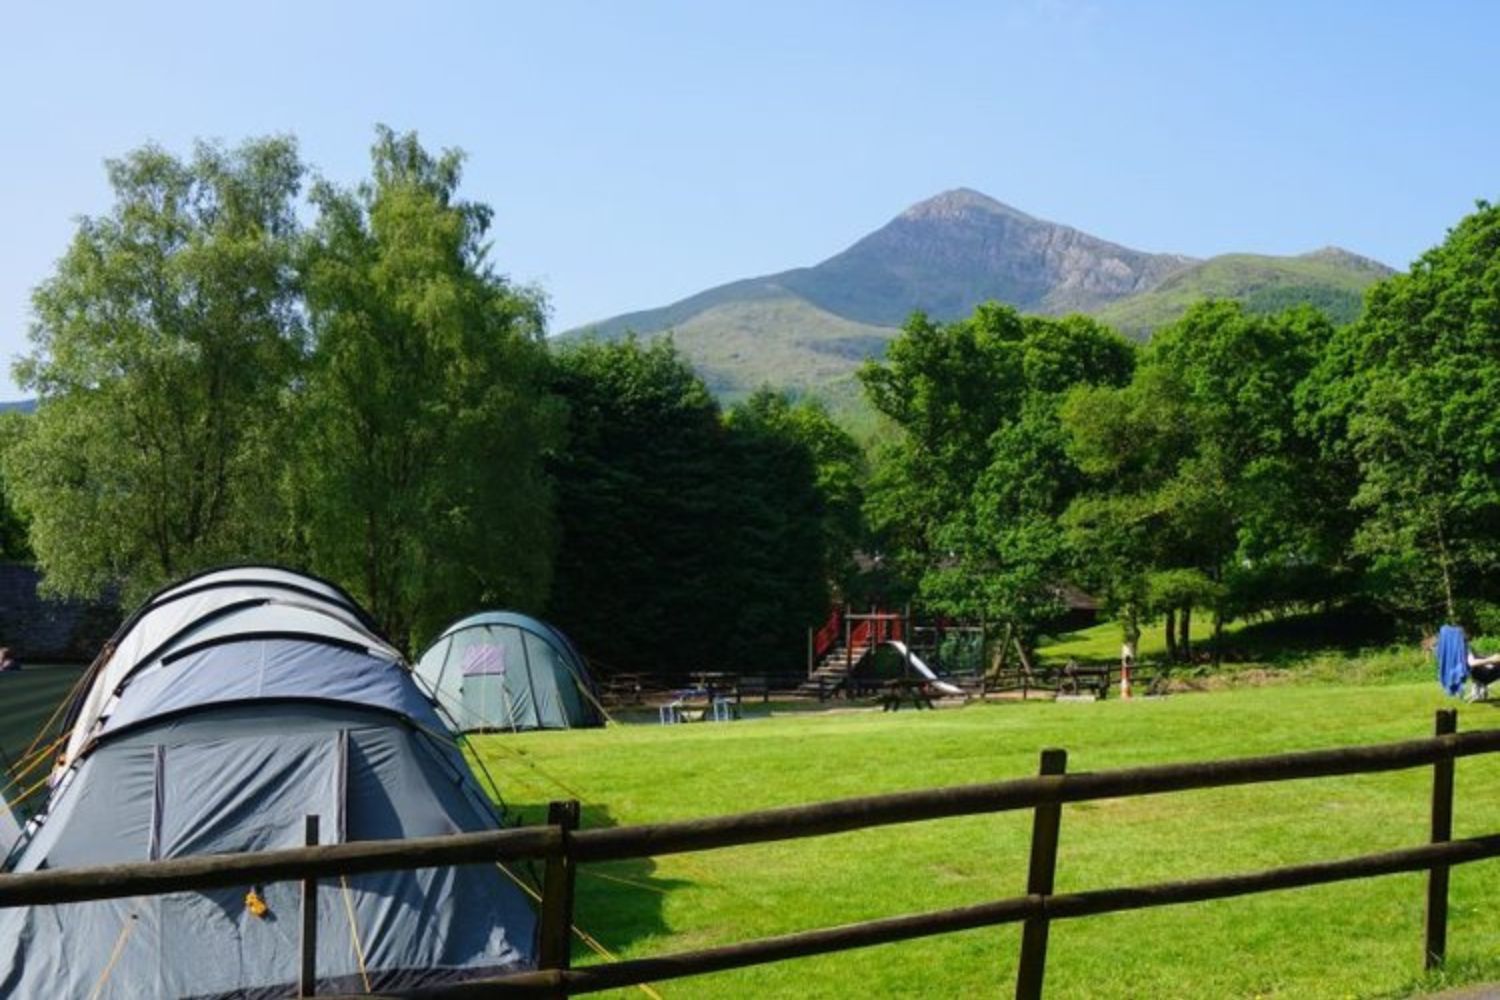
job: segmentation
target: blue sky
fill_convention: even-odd
[[[11,4],[0,13],[0,87],[6,139],[0,178],[0,359],[25,351],[30,289],[50,272],[80,216],[109,208],[101,161],[150,140],[185,152],[194,138],[295,132],[306,159],[327,177],[352,182],[363,175],[374,122],[418,130],[428,144],[467,150],[466,193],[497,208],[494,258],[503,271],[548,291],[555,329],[667,302],[722,281],[820,261],[921,198],[955,186],[973,187],[1022,209],[1140,249],[1204,255],[1233,250],[1292,253],[1334,243],[1403,267],[1482,198],[1500,198],[1500,133],[1492,117],[1500,82],[1500,3],[1083,2],[717,3],[142,3],[120,4]],[[4,372],[0,399],[19,395]]]

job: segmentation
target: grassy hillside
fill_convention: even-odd
[[[931,712],[862,712],[755,718],[727,725],[619,726],[603,730],[482,737],[472,743],[513,805],[535,820],[550,797],[582,797],[585,827],[674,820],[859,795],[1034,775],[1040,746],[1066,747],[1071,771],[1208,759],[1413,738],[1431,733],[1434,708],[1452,705],[1424,675],[1424,680],[1357,686],[1308,685],[1264,687],[1127,702],[994,704]],[[583,867],[578,882],[577,924],[619,957],[638,957],[895,914],[970,904],[1018,894],[1025,884],[1030,815],[1007,814],[904,825],[807,840]],[[1421,975],[1422,876],[1408,875],[1059,923],[1053,927],[1047,978],[1048,997],[1402,997],[1443,983]],[[1063,813],[1058,889],[1070,891],[1237,872],[1425,843],[1431,772],[1416,771],[1243,787],[1069,806]],[[1005,926],[657,985],[662,997],[809,997],[876,996],[990,996],[1011,989],[1019,929]],[[1500,893],[1500,863],[1486,862],[1453,870],[1449,978],[1453,982],[1500,978],[1500,955],[1490,902]],[[1485,834],[1500,824],[1500,799],[1486,792],[1500,777],[1500,757],[1460,761],[1455,836]],[[1494,726],[1496,712],[1487,705],[1461,705],[1460,729]],[[598,961],[580,948],[577,962]]]
[[[672,332],[675,342],[717,395],[733,399],[767,382],[796,391],[817,389],[850,374],[865,358],[880,356],[897,330],[854,322],[820,309],[795,295],[785,294],[780,297],[721,303],[677,325]]]
[[[1377,263],[1340,250],[1329,250],[1296,257],[1282,257],[1245,254],[1224,255],[1199,263],[1169,277],[1154,289],[1108,305],[1095,312],[1095,316],[1131,337],[1145,338],[1153,329],[1175,321],[1194,303],[1205,298],[1234,299],[1255,311],[1272,312],[1304,303],[1319,307],[1339,323],[1352,321],[1360,312],[1364,288],[1392,272]]]

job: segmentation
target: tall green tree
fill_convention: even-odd
[[[554,387],[570,406],[570,446],[554,456],[561,542],[549,615],[605,670],[642,670],[671,673],[718,669],[794,671],[803,661],[806,627],[827,613],[830,556],[845,528],[831,508],[851,502],[844,463],[856,460],[824,414],[772,392],[757,393],[726,416],[669,338],[652,341],[585,342],[557,354]]]
[[[1252,315],[1233,302],[1207,302],[1191,308],[1180,321],[1156,333],[1128,387],[1077,390],[1062,407],[1071,453],[1091,482],[1065,518],[1080,552],[1105,554],[1105,560],[1080,560],[1080,572],[1115,605],[1130,641],[1149,604],[1167,613],[1178,650],[1186,656],[1193,608],[1209,607],[1219,625],[1233,611],[1257,610],[1274,597],[1260,589],[1292,568],[1336,562],[1338,533],[1328,527],[1327,512],[1348,503],[1319,461],[1317,447],[1300,425],[1297,398],[1332,330],[1322,315],[1305,308],[1272,317]]]
[[[728,558],[723,581],[736,597],[733,629],[729,632],[729,661],[742,668],[792,670],[801,664],[806,628],[820,622],[828,613],[831,577],[838,567],[830,561],[830,547],[840,542],[829,531],[846,527],[831,519],[831,505],[820,487],[817,443],[836,453],[843,451],[834,425],[812,404],[792,405],[783,394],[762,390],[731,409],[724,419],[730,438],[721,475]]]
[[[5,457],[6,481],[17,507],[30,522],[31,544],[51,590],[88,596],[117,581],[130,600],[184,573],[227,560],[274,554],[280,518],[273,489],[284,401],[294,378],[302,334],[294,268],[298,226],[294,203],[304,173],[293,140],[279,137],[254,140],[232,149],[202,142],[185,161],[151,145],[106,164],[116,203],[106,215],[84,218],[54,274],[35,290],[31,350],[15,367],[17,383],[39,395],[38,409]]]
[[[1010,308],[987,303],[965,320],[941,326],[915,316],[881,362],[869,364],[860,374],[873,404],[903,431],[879,457],[869,507],[872,524],[903,566],[917,579],[923,600],[940,610],[1003,624],[1012,637],[1027,645],[1059,608],[1059,586],[1064,582],[1066,549],[1055,521],[1082,482],[1067,450],[1058,408],[1068,388],[1080,384],[1116,385],[1130,378],[1135,352],[1125,339],[1087,318],[1023,318]]]
[[[727,534],[734,528],[719,509],[723,492],[718,476],[728,437],[713,397],[667,338],[643,345],[633,340],[610,343],[587,342],[558,353],[552,387],[570,408],[570,446],[553,457],[560,542],[548,614],[604,669],[684,672],[720,662],[738,596],[718,585],[728,562]]]
[[[13,498],[14,490],[5,478],[5,456],[25,434],[31,419],[30,414],[18,411],[0,413],[0,560],[30,562],[35,558],[29,542],[30,525],[17,510]]]
[[[320,181],[311,193],[318,215],[303,257],[311,349],[298,407],[298,447],[288,480],[296,536],[313,567],[348,586],[397,641],[417,643],[457,614],[488,603],[537,609],[545,602],[551,578],[552,543],[551,492],[542,457],[562,442],[563,408],[548,390],[543,301],[535,291],[517,287],[495,271],[489,259],[490,207],[458,197],[463,157],[458,151],[430,154],[412,133],[398,135],[382,126],[372,149],[372,178],[351,191]]]
[[[863,514],[865,482],[868,476],[867,461],[857,441],[835,421],[822,401],[808,396],[794,401],[787,393],[764,387],[730,410],[729,424],[736,430],[756,430],[760,436],[786,441],[805,451],[813,466],[813,479],[821,512],[822,531],[819,544],[824,556],[823,578],[846,589],[857,572],[853,556],[865,542]]]
[[[1313,418],[1330,461],[1352,463],[1360,480],[1354,506],[1362,518],[1355,540],[1358,551],[1370,559],[1373,585],[1392,607],[1417,623],[1471,619],[1479,603],[1500,601],[1500,334],[1500,207],[1481,202],[1440,244],[1423,255],[1407,273],[1390,277],[1368,290],[1364,317],[1338,334],[1320,366]]]

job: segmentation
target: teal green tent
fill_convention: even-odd
[[[414,670],[419,684],[427,689],[456,731],[513,731],[601,726],[605,721],[584,660],[564,634],[545,622],[515,612],[493,611],[472,615],[451,625],[421,656]]]

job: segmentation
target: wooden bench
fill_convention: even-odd
[[[1113,670],[1110,666],[1081,665],[1070,661],[1057,671],[1056,690],[1058,695],[1081,695],[1087,691],[1092,692],[1097,700],[1106,700],[1110,689]]]
[[[924,679],[898,679],[884,682],[881,687],[880,701],[884,712],[894,712],[899,710],[904,700],[909,700],[914,709],[934,709],[933,694],[930,682]]]

